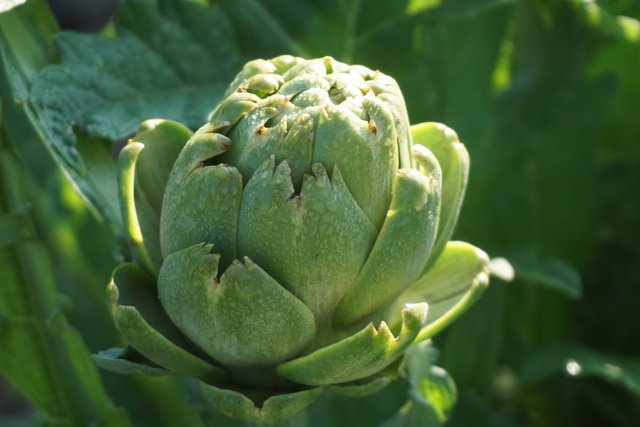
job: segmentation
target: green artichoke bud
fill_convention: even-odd
[[[276,422],[306,407],[326,385],[340,394],[363,395],[379,390],[395,376],[403,352],[412,344],[426,340],[447,325],[476,299],[488,282],[486,254],[469,244],[449,241],[458,215],[468,176],[469,156],[453,131],[437,123],[425,123],[410,127],[400,88],[392,78],[362,66],[349,66],[328,57],[311,61],[284,55],[273,59],[249,61],[234,80],[204,126],[194,133],[175,121],[148,120],[120,154],[120,194],[123,218],[135,261],[116,268],[109,290],[114,320],[131,348],[100,353],[96,358],[103,367],[119,372],[184,375],[198,378],[204,399],[226,415],[251,421]]]

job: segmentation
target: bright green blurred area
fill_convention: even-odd
[[[30,1],[0,18],[2,56],[2,149],[16,151],[25,169],[7,177],[3,183],[21,181],[35,238],[45,248],[56,288],[66,302],[50,300],[50,307],[61,307],[70,325],[78,331],[90,353],[120,344],[103,300],[104,289],[115,262],[128,256],[117,237],[117,207],[110,196],[115,189],[115,142],[130,135],[139,121],[160,115],[193,125],[201,122],[245,59],[289,53],[310,57],[330,55],[339,60],[366,65],[395,77],[404,93],[412,122],[440,121],[455,129],[469,150],[472,163],[470,182],[456,235],[496,257],[506,257],[515,268],[515,280],[507,284],[496,278],[479,303],[433,342],[441,352],[435,363],[445,368],[457,386],[457,401],[447,426],[640,426],[640,298],[640,267],[640,3],[632,0],[589,1],[511,0],[300,1],[272,0],[213,1],[125,0],[104,36],[58,33],[42,11],[42,2]],[[183,384],[158,379],[124,378],[100,372],[105,390],[116,405],[127,409],[135,425],[169,425],[190,409],[165,403],[169,400],[181,401]],[[404,402],[406,390],[396,384],[384,393],[362,401],[325,396],[298,425],[372,425],[386,420]],[[433,388],[424,392],[441,408],[448,408],[450,396]],[[7,284],[11,268],[30,269],[7,255],[0,263]],[[11,247],[9,222],[0,222],[2,251]],[[4,351],[3,333],[7,316],[0,289],[0,352]],[[1,199],[4,215],[9,207],[5,184]],[[340,410],[341,419],[324,410],[330,403]],[[422,424],[399,425],[438,425],[439,421],[422,419]],[[32,9],[12,20],[25,6]]]

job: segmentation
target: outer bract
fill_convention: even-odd
[[[135,261],[118,266],[108,289],[115,322],[131,348],[100,353],[95,359],[105,368],[123,373],[176,374],[199,378],[204,399],[224,414],[249,421],[273,423],[291,416],[312,402],[324,385],[349,396],[376,392],[394,377],[403,352],[414,343],[426,340],[449,323],[475,300],[487,284],[487,255],[463,242],[449,242],[459,211],[467,181],[469,159],[455,132],[437,123],[425,123],[410,127],[402,95],[394,79],[361,66],[350,66],[328,58],[308,60],[283,55],[274,59],[249,61],[235,79],[205,125],[194,133],[178,123],[160,120],[146,121],[120,155],[120,191],[122,212]]]

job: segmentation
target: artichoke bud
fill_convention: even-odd
[[[194,134],[176,122],[148,121],[121,156],[121,205],[137,264],[118,268],[110,292],[116,323],[123,332],[133,325],[117,319],[135,318],[135,330],[125,334],[136,351],[166,370],[183,374],[197,372],[202,379],[218,377],[255,387],[290,389],[293,408],[313,398],[300,388],[346,383],[345,394],[377,388],[350,384],[371,377],[371,384],[383,384],[377,374],[394,362],[414,340],[429,338],[427,303],[422,294],[448,296],[438,307],[443,314],[459,295],[424,292],[428,261],[440,269],[434,280],[441,281],[453,261],[439,263],[437,256],[467,254],[468,266],[455,289],[477,292],[475,273],[484,272],[485,261],[473,263],[477,255],[464,245],[448,250],[447,243],[456,220],[467,179],[468,161],[464,148],[448,128],[425,124],[411,129],[402,94],[394,79],[362,66],[348,66],[329,57],[312,60],[285,56],[249,62],[237,75],[205,124]],[[229,391],[210,386],[206,391],[238,405],[218,409],[244,419],[265,421],[270,407],[267,399],[263,412],[237,415],[252,405]],[[135,282],[143,279],[150,290],[154,279],[159,299],[136,299]],[[453,315],[440,321],[439,328],[461,312],[459,306]],[[143,313],[157,313],[149,320]]]

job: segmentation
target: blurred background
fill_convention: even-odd
[[[26,95],[13,91],[14,100],[23,95],[42,122],[39,131],[28,124],[13,131],[5,115],[6,139],[25,141],[15,148],[24,166],[21,178],[38,242],[45,248],[57,294],[54,307],[61,307],[70,328],[79,332],[88,351],[95,352],[119,344],[102,297],[113,266],[128,254],[121,252],[109,197],[117,142],[131,134],[139,121],[157,115],[198,124],[246,59],[290,53],[310,57],[327,55],[380,70],[396,78],[404,93],[412,122],[440,121],[455,129],[473,159],[469,186],[455,237],[476,244],[494,257],[505,257],[515,268],[515,279],[507,284],[496,277],[480,302],[433,342],[439,353],[436,363],[448,371],[457,386],[456,405],[445,405],[449,426],[640,426],[640,121],[640,1],[503,0],[303,1],[268,0],[238,1],[140,0],[116,1],[49,0],[61,29],[95,35],[63,34],[32,5],[24,19],[37,19],[38,30],[52,45],[41,49],[42,61],[32,73],[16,74],[30,85]],[[101,372],[106,392],[117,405],[127,408],[137,425],[168,425],[189,410],[186,406],[169,415],[159,402],[182,393],[183,384],[167,380],[119,377]],[[323,425],[371,425],[398,410],[395,388],[362,403],[342,402],[344,418],[340,422],[312,408]],[[7,381],[0,382],[0,426],[33,424],[39,417]],[[181,83],[196,85],[211,83],[197,100],[166,97],[160,102],[144,101],[153,88],[171,88],[177,83],[153,68],[157,57],[174,67]],[[125,105],[131,95],[118,82],[134,86],[132,93],[143,101]],[[5,69],[3,95],[16,78]],[[13,42],[4,28],[5,62]],[[11,262],[8,256],[0,260],[4,269]]]

